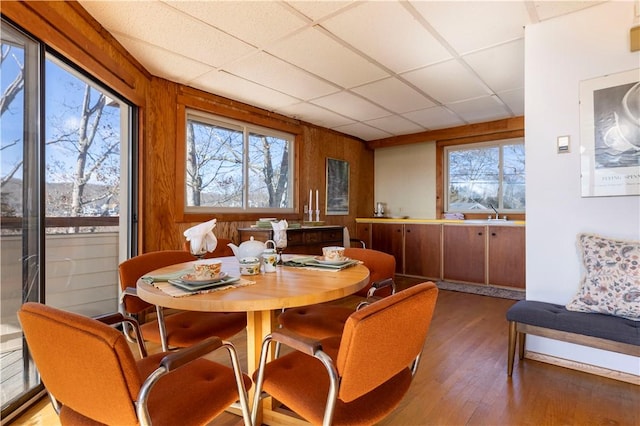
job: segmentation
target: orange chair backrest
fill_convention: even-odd
[[[212,258],[223,257],[234,256],[233,250],[227,245],[232,242],[230,239],[222,238],[217,238],[217,243],[216,247],[213,252],[207,252],[204,257],[205,259]],[[190,245],[189,241],[185,241],[184,248],[186,251],[190,251]]]
[[[137,280],[146,274],[154,270],[171,265],[195,260],[195,257],[186,251],[180,250],[168,250],[164,251],[155,251],[142,254],[126,260],[119,265],[119,269],[120,285],[122,289],[129,287],[135,287]],[[124,300],[124,306],[126,311],[131,314],[137,313],[151,306],[150,304],[136,297],[127,296]]]
[[[371,304],[355,312],[348,318],[344,328],[336,364],[341,380],[339,398],[346,402],[354,400],[384,383],[408,367],[421,352],[429,329],[439,290],[433,282],[426,282],[414,286]]]
[[[394,256],[377,250],[360,248],[345,248],[345,256],[352,259],[356,259],[362,261],[365,266],[370,270],[370,279],[369,284],[355,294],[362,296],[366,296],[371,283],[379,281],[388,278],[394,278],[396,265],[396,261]],[[375,294],[378,296],[387,296],[391,293],[391,289],[383,289]]]
[[[137,424],[134,402],[137,398],[142,382],[134,359],[124,335],[115,329],[96,320],[34,302],[28,302],[21,306],[18,314],[28,347],[46,388],[62,405],[82,415],[106,424]]]

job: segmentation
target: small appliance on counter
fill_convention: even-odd
[[[379,202],[376,203],[376,208],[374,212],[374,216],[377,217],[384,217],[385,211],[385,203]]]

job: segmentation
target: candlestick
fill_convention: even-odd
[[[320,220],[320,210],[318,209],[316,209],[316,221],[319,222]]]
[[[319,202],[319,192],[316,188],[316,211],[319,211],[320,207]]]
[[[308,207],[310,213],[312,210],[312,191],[310,188],[309,197],[309,205]],[[311,213],[310,214],[311,216]]]
[[[313,220],[313,212],[310,208],[308,211],[309,218],[309,222],[312,222]]]

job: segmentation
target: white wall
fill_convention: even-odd
[[[376,149],[374,166],[375,194],[375,202],[385,202],[387,207],[385,212],[386,216],[409,216],[413,218],[436,219],[436,195],[435,180],[436,176],[435,141],[402,146]],[[374,205],[370,214],[373,215]]]
[[[525,131],[527,195],[527,299],[565,304],[577,291],[581,273],[581,269],[575,243],[577,233],[588,232],[617,238],[640,240],[640,196],[632,196],[582,198],[580,182],[580,136],[579,91],[580,81],[638,68],[640,64],[640,53],[629,51],[629,30],[634,24],[634,2],[609,2],[586,9],[580,12],[527,27],[525,33]],[[538,352],[625,372],[640,375],[640,358],[580,347],[531,336],[528,340],[528,349]],[[570,154],[556,154],[556,137],[567,134],[571,137]]]

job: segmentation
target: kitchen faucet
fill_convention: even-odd
[[[498,220],[499,218],[498,212],[491,203],[490,205],[489,203],[489,205],[494,211],[496,215],[495,219]]]

